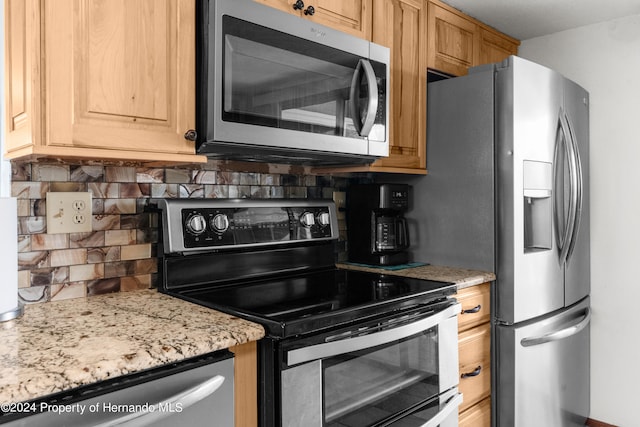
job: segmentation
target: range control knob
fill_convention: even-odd
[[[330,223],[330,217],[328,212],[322,212],[317,215],[317,222],[322,226],[328,226]]]
[[[299,221],[303,226],[308,228],[314,225],[315,223],[315,217],[313,213],[309,212],[304,212],[304,213],[300,215]]]
[[[218,233],[222,233],[226,231],[228,229],[229,225],[229,220],[226,214],[216,214],[211,220],[211,227],[214,231]]]
[[[185,224],[187,231],[195,235],[199,235],[203,233],[206,228],[206,221],[204,217],[200,214],[193,214],[187,219]]]

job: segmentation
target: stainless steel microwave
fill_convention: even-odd
[[[311,164],[369,163],[377,158],[388,156],[389,49],[384,47],[249,0],[200,0],[198,6],[196,59],[197,151],[213,158]]]

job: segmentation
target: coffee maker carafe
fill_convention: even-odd
[[[354,184],[349,187],[347,195],[347,218],[348,260],[352,262],[376,265],[395,265],[408,263],[409,234],[406,219],[404,215],[408,208],[408,185],[400,184]]]

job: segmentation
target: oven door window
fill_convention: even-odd
[[[356,138],[363,138],[372,130],[371,126],[363,128],[374,102],[377,106],[379,85],[386,83],[375,77],[376,85],[367,84],[372,76],[362,71],[364,60],[368,69],[384,73],[385,68],[346,52],[315,43],[226,15],[223,19],[224,52],[223,57],[223,107],[222,118],[226,121]],[[371,93],[372,86],[378,88],[376,93]],[[352,120],[355,112],[356,123]],[[374,118],[377,111],[373,111]]]
[[[368,426],[385,421],[390,421],[416,409],[427,401],[438,395],[440,391],[437,326],[417,335],[379,347],[325,359],[322,364],[322,374],[324,387],[323,406],[324,426]]]

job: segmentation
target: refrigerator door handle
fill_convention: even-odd
[[[520,342],[523,347],[528,347],[542,344],[554,341],[558,341],[567,338],[580,332],[589,324],[591,317],[591,312],[590,308],[586,308],[584,312],[584,316],[576,322],[574,322],[569,326],[560,330],[547,334],[539,336],[523,338]]]
[[[572,180],[572,185],[575,185],[572,192],[572,199],[575,207],[574,212],[574,220],[572,224],[572,228],[569,242],[568,243],[567,255],[566,260],[568,261],[572,254],[575,247],[582,214],[583,186],[582,166],[578,147],[578,143],[570,121],[568,116],[565,113],[565,120],[569,133],[574,159],[574,173],[575,177]]]
[[[578,194],[579,180],[581,176],[578,171],[578,167],[572,133],[565,113],[562,108],[559,114],[558,133],[554,158],[554,165],[555,189],[556,195],[554,199],[554,209],[556,221],[555,226],[556,236],[558,248],[560,252],[559,259],[561,264],[564,264],[567,260],[571,246],[571,242],[575,229],[576,221],[578,214]],[[564,168],[565,154],[568,167],[569,190],[568,211],[565,216],[564,203],[565,192],[564,177]],[[560,206],[560,199],[564,202]],[[561,152],[564,147],[564,153]]]

